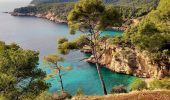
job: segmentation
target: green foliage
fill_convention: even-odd
[[[68,39],[66,38],[62,38],[58,40],[58,44],[63,44],[64,42],[68,42]]]
[[[54,14],[54,18],[55,17],[62,20],[67,20],[67,16],[70,10],[73,8],[74,4],[75,3],[51,3],[49,4],[39,4],[35,6],[30,6],[18,8],[14,9],[15,14],[16,13],[31,14],[29,13],[38,14],[46,14],[50,12]]]
[[[113,0],[113,4],[117,5],[114,7],[119,10],[117,11],[120,11],[121,15],[125,18],[137,17],[145,15],[153,9],[155,9],[155,8],[158,4],[159,0],[139,0],[141,1],[135,0],[119,0],[114,2]]]
[[[159,61],[164,61],[164,63],[167,63],[168,61],[169,56],[170,56],[168,52],[165,56],[164,52],[163,54],[164,50],[170,50],[170,42],[169,44],[170,38],[170,18],[169,14],[170,10],[170,0],[160,0],[160,2],[156,10],[151,11],[147,16],[143,18],[143,19],[138,26],[132,27],[131,27],[125,32],[124,37],[127,39],[131,40],[133,44],[137,47],[142,50],[146,50],[150,52],[151,58],[159,63]]]
[[[118,44],[122,42],[122,36],[115,36],[113,37],[112,37],[107,40],[109,42],[107,43],[114,44]]]
[[[70,44],[68,43],[70,42],[65,42],[61,44],[59,44],[58,48],[61,49],[68,49]]]
[[[80,0],[77,4],[76,2],[74,9],[69,13],[68,17],[68,21],[69,27],[71,31],[70,33],[72,33],[76,31],[74,30],[82,29],[84,31],[88,32],[86,29],[94,28],[95,30],[94,32],[99,30],[103,30],[107,27],[113,25],[119,25],[119,22],[121,22],[121,17],[119,13],[111,6],[108,7],[104,6],[103,2],[99,0]],[[96,23],[98,25],[93,25]],[[91,32],[90,30],[88,31]],[[88,22],[90,23],[87,23]]]
[[[50,55],[48,55],[44,57],[45,62],[47,62],[50,66],[50,67],[53,72],[52,73],[48,75],[47,79],[50,78],[54,77],[57,73],[58,75],[60,80],[59,80],[61,87],[61,91],[64,92],[64,87],[62,77],[61,71],[68,71],[72,70],[72,67],[64,67],[60,65],[58,65],[58,62],[60,62],[64,60],[63,58],[58,55],[54,54]]]
[[[75,2],[79,0],[46,0],[34,0],[30,3],[32,4],[36,4],[35,6],[31,6],[18,8],[14,10],[14,12],[21,13],[39,13],[44,14],[49,12],[54,13],[56,17],[61,19],[66,20],[67,18],[68,13],[73,9],[74,3]],[[123,0],[103,0],[105,1],[105,5],[110,6],[114,6],[115,9],[120,12],[121,16],[124,18],[138,17],[141,16],[145,15],[157,6],[159,0],[141,0],[139,3],[138,0],[129,0],[131,1]],[[73,31],[72,33],[74,33]]]
[[[127,93],[127,92],[126,88],[122,85],[118,86],[116,86],[112,88],[111,93]]]
[[[52,55],[45,56],[44,59],[45,62],[54,64],[60,61],[61,61],[65,60],[61,57],[55,54],[50,54]]]
[[[63,38],[62,40],[61,38],[62,42],[58,42],[59,45],[58,48],[60,51],[60,53],[65,54],[66,54],[70,51],[69,50],[82,48],[82,46],[83,46],[89,43],[89,42],[86,36],[84,35],[80,35],[80,37],[79,37],[74,40],[70,42],[64,40],[63,42]]]
[[[156,79],[155,79],[149,83],[150,89],[170,89],[170,79],[168,78],[164,78],[160,80]]]
[[[130,85],[130,89],[131,91],[135,90],[139,90],[139,91],[147,88],[147,86],[146,82],[141,79],[135,79]]]
[[[38,58],[39,53],[31,50],[25,50],[21,48],[17,45],[16,44],[6,45],[5,43],[1,42],[0,43],[0,94],[2,94],[1,97],[3,97],[7,99],[12,100],[28,98],[34,99],[35,97],[47,89],[48,89],[49,85],[45,83],[44,83],[43,79],[46,77],[46,73],[41,70],[37,68],[38,64],[39,56]]]
[[[108,27],[113,25],[118,26],[119,26],[122,21],[120,14],[115,10],[112,6],[106,7],[102,1],[103,0],[79,0],[69,14],[67,20],[68,18],[68,24],[71,32],[70,32],[71,34],[75,32],[76,30],[80,30],[82,33],[86,33],[87,39],[89,40],[89,44],[87,45],[90,45],[93,51],[92,54],[93,54],[96,61],[96,65],[103,89],[104,94],[106,95],[107,93],[104,81],[102,81],[103,79],[98,63],[99,63],[98,60],[100,56],[101,53],[99,52],[104,52],[104,48],[103,50],[100,46],[100,43],[102,39],[100,37],[100,32],[105,30]],[[100,55],[97,55],[98,54]]]
[[[70,2],[76,2],[78,0],[32,0],[31,3],[32,4],[37,4],[50,3],[57,3]]]
[[[21,13],[36,13],[38,9],[36,9],[38,8],[34,6],[30,6],[28,7],[23,7],[15,9],[14,8],[14,12]]]

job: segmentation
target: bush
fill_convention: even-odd
[[[68,49],[69,47],[69,42],[65,42],[61,44],[59,44],[58,48],[61,49]]]
[[[78,88],[76,92],[76,96],[80,96],[84,95],[84,93],[82,89],[80,88]]]
[[[77,43],[75,42],[69,42],[69,47],[67,48],[72,50],[73,49],[78,49]]]
[[[74,49],[78,49],[85,45],[86,44],[90,43],[87,41],[89,40],[87,40],[85,35],[81,35],[81,36],[70,42],[69,43],[68,39],[64,38],[61,38],[58,42],[59,45],[58,48],[59,49],[62,51],[68,51]]]
[[[150,89],[170,89],[170,78],[165,78],[161,80],[156,79],[152,81],[149,83]]]
[[[141,79],[135,79],[130,85],[130,89],[131,91],[135,90],[139,90],[139,91],[147,88],[147,86],[146,82]]]
[[[127,92],[126,88],[122,85],[118,86],[116,86],[112,88],[111,93],[127,93]]]
[[[69,50],[67,49],[59,49],[59,53],[65,55],[69,53]]]
[[[85,35],[81,35],[81,36],[77,38],[73,41],[72,42],[76,44],[78,48],[80,48],[85,45],[89,44],[89,41],[88,41],[86,36]]]
[[[65,42],[68,42],[68,39],[66,38],[62,38],[58,40],[58,44],[61,44]]]

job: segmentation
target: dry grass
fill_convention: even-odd
[[[116,94],[110,94],[106,96],[88,96],[76,97],[71,100],[170,100],[170,90],[162,90],[148,91],[144,90],[146,91],[136,91],[128,93]]]

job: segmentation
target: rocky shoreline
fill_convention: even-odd
[[[109,46],[108,46],[105,52],[99,60],[99,63],[114,72],[116,72],[131,75],[143,78],[156,78],[158,79],[163,78],[170,75],[170,69],[167,69],[163,66],[159,66],[151,61],[151,60],[148,56],[146,51],[144,51],[142,52],[134,48],[125,47],[125,48],[120,47],[111,45]],[[92,54],[92,56],[86,59],[84,59],[84,61],[92,63],[95,63],[95,61]],[[90,47],[86,46],[80,50],[83,52],[90,52]]]
[[[59,18],[53,13],[49,12],[41,14],[42,13],[24,13],[10,12],[6,12],[12,15],[13,16],[27,16],[41,18],[49,20],[54,22],[57,23],[64,24],[62,23],[67,24],[68,23],[67,20],[62,20],[64,19]],[[109,27],[108,30],[114,30],[119,31],[123,31],[127,29],[127,27],[123,26],[121,27]]]
[[[57,17],[54,13],[49,13],[51,12],[40,14],[42,13],[19,13],[13,12],[9,12],[9,14],[11,14],[13,16],[27,16],[41,18],[46,19],[52,21],[56,23],[58,23],[63,24],[61,23],[67,24],[67,21],[65,20],[63,20]]]

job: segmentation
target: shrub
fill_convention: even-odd
[[[61,44],[59,44],[58,48],[61,49],[68,49],[69,47],[69,42],[65,42]]]
[[[59,53],[65,55],[69,53],[69,50],[67,49],[59,49]]]
[[[86,36],[82,35],[81,36],[70,42],[69,43],[68,39],[64,38],[61,38],[58,42],[59,45],[58,48],[59,49],[62,51],[68,51],[73,49],[77,49],[80,48],[86,44],[88,44],[89,43],[87,39],[86,40]]]
[[[68,49],[78,49],[77,43],[75,42],[69,42],[69,46]]]
[[[76,96],[80,96],[84,95],[84,93],[82,89],[80,88],[78,88],[76,92]]]
[[[66,38],[62,38],[58,40],[58,44],[63,44],[64,42],[68,42],[68,39]]]
[[[149,83],[150,89],[170,89],[170,79],[169,78],[165,78],[161,80],[156,79],[152,81]]]
[[[127,92],[126,88],[122,85],[118,86],[116,86],[112,88],[111,93],[127,93]]]
[[[141,79],[135,79],[130,85],[130,89],[131,91],[135,90],[139,90],[139,91],[147,88],[147,86],[146,82]]]
[[[82,35],[71,42],[75,43],[77,46],[78,48],[79,46],[79,48],[89,43],[89,41],[88,41],[86,36],[84,35]]]

